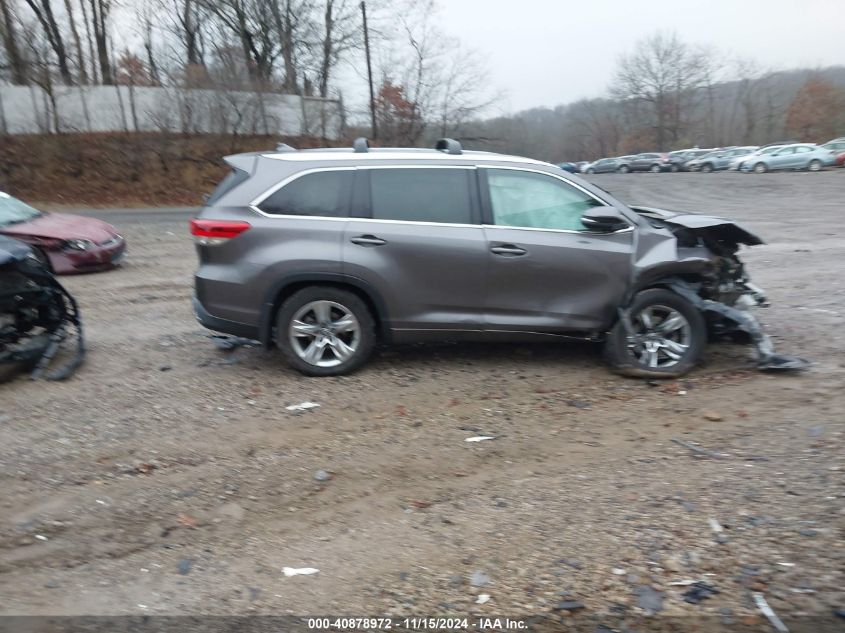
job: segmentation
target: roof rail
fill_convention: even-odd
[[[293,152],[298,151],[297,149],[285,143],[279,143],[276,147],[276,152]]]
[[[461,155],[463,152],[460,142],[450,138],[443,138],[436,141],[435,149],[453,155]]]
[[[367,153],[369,150],[369,144],[367,138],[363,137],[359,137],[354,140],[353,145],[354,152],[359,153]]]

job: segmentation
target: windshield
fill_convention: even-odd
[[[0,191],[0,226],[25,222],[41,216],[41,212],[17,199],[12,197]]]

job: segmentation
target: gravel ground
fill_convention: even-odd
[[[188,301],[195,258],[182,213],[114,212],[112,218],[131,244],[128,262],[118,271],[64,279],[81,303],[90,347],[87,365],[66,383],[32,383],[21,378],[0,388],[0,614],[115,615],[191,614],[509,615],[593,630],[746,626],[750,630],[773,630],[752,601],[759,592],[793,631],[837,630],[845,600],[845,506],[843,502],[845,232],[842,228],[845,170],[811,174],[643,174],[596,176],[592,180],[629,202],[723,214],[743,222],[770,242],[744,254],[754,281],[768,290],[774,306],[760,313],[780,349],[813,359],[813,369],[800,376],[762,374],[751,368],[749,348],[725,344],[710,347],[705,365],[680,382],[654,383],[616,377],[601,365],[599,351],[590,345],[426,345],[384,349],[363,371],[348,377],[309,380],[287,369],[276,355],[253,348],[219,351],[193,319]],[[693,580],[718,590],[697,603],[684,601]],[[704,447],[716,456],[699,457],[672,439]],[[313,575],[285,577],[282,568],[317,568]],[[285,408],[306,400],[321,405],[302,414]],[[477,435],[493,435],[493,441],[466,442]]]

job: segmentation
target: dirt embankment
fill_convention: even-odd
[[[274,136],[248,136],[214,135],[191,136],[154,133],[89,133],[81,134],[3,136],[0,140],[0,189],[25,200],[58,204],[136,206],[195,205],[200,203],[202,194],[209,192],[227,171],[221,158],[227,154],[272,149],[282,141],[299,148],[315,147],[324,143],[318,138],[282,138]]]

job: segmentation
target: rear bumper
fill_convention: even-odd
[[[218,332],[255,340],[259,339],[259,328],[257,327],[217,317],[209,313],[199,300],[195,294],[192,298],[192,305],[195,316],[197,320],[200,324],[208,329]]]

